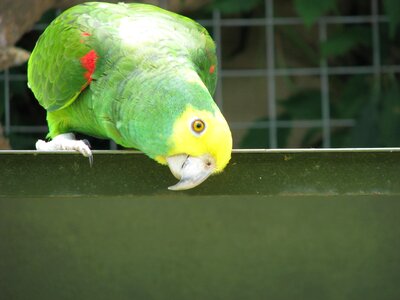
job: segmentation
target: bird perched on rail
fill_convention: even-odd
[[[43,151],[64,150],[75,150],[92,159],[92,154],[88,144],[83,140],[76,140],[73,131],[101,138],[108,138],[125,147],[138,149],[161,164],[167,164],[175,177],[180,180],[171,190],[180,190],[192,188],[204,181],[211,174],[221,172],[231,159],[232,137],[227,123],[211,96],[215,91],[217,76],[217,62],[214,43],[204,27],[190,19],[154,6],[142,4],[116,4],[89,2],[68,9],[54,20],[40,37],[31,55],[28,65],[28,84],[38,101],[47,111],[47,120],[49,128],[48,141],[38,140],[36,148]]]

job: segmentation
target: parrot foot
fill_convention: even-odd
[[[91,167],[93,163],[93,157],[92,153],[90,149],[90,143],[86,140],[76,140],[74,133],[64,133],[66,134],[61,134],[53,138],[51,141],[47,142],[39,139],[36,143],[36,149],[40,151],[47,151],[68,150],[72,150],[80,152],[84,156],[89,158],[89,163]]]

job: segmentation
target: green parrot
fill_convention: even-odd
[[[92,161],[91,148],[85,140],[76,140],[73,131],[97,137],[111,139],[123,147],[139,149],[157,162],[168,166],[179,182],[168,189],[183,190],[197,186],[211,175],[222,171],[230,161],[232,146],[232,136],[228,125],[212,97],[215,90],[217,77],[217,61],[214,42],[204,27],[188,18],[151,5],[95,2],[89,2],[68,9],[54,20],[40,37],[30,57],[28,65],[28,84],[41,106],[46,109],[49,132],[47,137],[51,141],[37,140],[36,149],[42,151],[77,150]]]

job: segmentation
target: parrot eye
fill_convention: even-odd
[[[205,129],[205,123],[200,119],[195,119],[191,124],[191,128],[193,132],[197,134],[201,134]]]

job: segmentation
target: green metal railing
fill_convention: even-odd
[[[31,151],[0,152],[0,299],[279,299],[400,299],[400,149],[333,149],[329,150],[266,150],[236,151],[224,173],[210,178],[197,188],[183,192],[168,191],[166,187],[176,182],[169,170],[137,152],[94,151],[94,164],[92,168],[83,156],[71,153],[39,153]]]
[[[302,149],[262,150],[236,150],[228,167],[222,174],[214,176],[197,188],[183,193],[185,195],[328,195],[358,194],[363,195],[372,194],[400,194],[400,150],[395,148],[369,149],[316,149],[306,150]],[[94,151],[94,167],[90,167],[87,159],[79,154],[66,151],[61,153],[42,153],[34,151],[1,151],[0,156],[0,196],[37,196],[124,195],[178,195],[167,190],[168,186],[174,183],[175,179],[166,167],[161,166],[140,153],[132,151]]]

